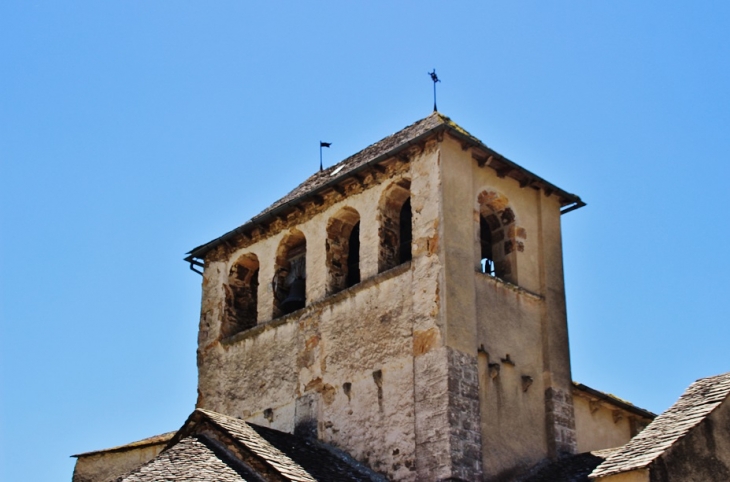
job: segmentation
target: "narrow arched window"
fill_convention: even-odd
[[[479,248],[480,271],[486,274],[517,284],[517,253],[524,251],[525,230],[517,225],[514,212],[509,206],[509,201],[504,195],[490,191],[484,191],[478,195],[479,209]]]
[[[380,221],[379,231],[380,245],[378,264],[378,271],[382,272],[412,259],[412,213],[410,195],[410,181],[402,180],[392,184],[386,189],[381,198],[379,215]]]
[[[327,293],[333,294],[360,282],[360,269],[359,265],[360,257],[360,245],[359,234],[360,218],[359,214],[354,208],[344,207],[337,212],[328,222],[327,226],[326,251],[327,279]]]
[[[257,302],[259,279],[258,281],[259,267],[258,258],[253,254],[247,254],[240,257],[230,269],[228,281],[224,286],[226,303],[221,326],[221,336],[225,338],[252,327],[257,324],[258,310]]]
[[[272,286],[274,293],[274,317],[290,313],[306,306],[306,239],[300,231],[293,229],[281,242],[277,250],[277,254],[274,278],[272,282]]]

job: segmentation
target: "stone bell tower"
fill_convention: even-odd
[[[579,199],[499,155],[439,112],[431,115],[306,180],[293,191],[242,226],[190,252],[191,268],[204,267],[202,308],[198,346],[199,390],[198,406],[281,430],[311,436],[336,446],[392,480],[506,480],[545,460],[576,450],[562,262],[560,215],[583,205]]]

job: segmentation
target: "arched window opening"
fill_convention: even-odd
[[[499,193],[483,191],[478,197],[479,205],[479,250],[480,272],[517,284],[516,274],[517,252],[524,251],[525,230],[516,225],[515,214],[509,206],[509,202],[507,198]]]
[[[411,201],[409,196],[401,208],[399,219],[399,235],[400,239],[399,256],[399,264],[412,260],[412,218]]]
[[[481,249],[480,262],[482,273],[488,274],[495,277],[495,269],[494,258],[492,252],[492,242],[491,229],[485,217],[480,214],[480,245]]]
[[[241,257],[232,267],[229,273],[228,282],[224,284],[226,305],[221,326],[221,336],[225,338],[257,325],[258,309],[257,303],[259,279],[258,281],[259,267],[258,258],[253,254],[246,254]]]
[[[360,218],[359,214],[354,208],[344,207],[328,221],[327,229],[326,250],[327,280],[327,290],[329,294],[333,294],[360,282],[360,247],[359,232]]]
[[[402,180],[393,184],[386,190],[381,198],[379,209],[380,224],[379,229],[380,246],[378,264],[378,272],[383,272],[412,259],[412,213],[410,197],[410,180]]]
[[[290,234],[283,239],[277,251],[276,269],[272,285],[274,293],[274,316],[276,317],[293,312],[304,307],[306,303],[306,240],[303,234],[297,230],[293,230]]]

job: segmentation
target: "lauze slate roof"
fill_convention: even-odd
[[[207,410],[197,409],[188,419],[168,445],[156,458],[117,480],[121,482],[186,481],[206,481],[213,480],[225,482],[276,480],[299,482],[333,481],[352,482],[369,482],[385,480],[345,454],[316,441],[271,429],[248,424],[244,421]]]
[[[218,457],[215,453],[209,441],[202,437],[188,437],[181,440],[175,445],[164,451],[151,461],[119,480],[125,482],[180,481],[202,481],[239,482],[246,480],[243,476]]]
[[[473,146],[482,152],[484,156],[483,161],[499,172],[501,176],[508,176],[517,179],[522,185],[544,190],[559,196],[562,206],[572,205],[565,212],[585,205],[578,196],[568,193],[497,153],[459,126],[448,117],[438,112],[434,113],[371,145],[335,165],[314,174],[286,195],[241,226],[207,243],[192,249],[185,258],[188,262],[195,258],[203,259],[208,252],[229,239],[273,218],[278,214],[291,209],[297,204],[373,165],[398,155],[402,151],[434,135],[447,132],[466,146]]]
[[[640,433],[604,461],[591,473],[591,477],[602,477],[647,467],[654,461],[661,456],[680,439],[701,422],[730,395],[730,373],[701,379],[692,384],[672,407],[660,415]]]

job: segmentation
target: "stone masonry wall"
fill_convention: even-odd
[[[448,389],[448,416],[450,427],[450,434],[452,477],[458,480],[482,480],[482,442],[481,437],[479,387],[477,364],[477,358],[457,351],[453,349],[447,348],[449,372]]]
[[[342,449],[393,481],[433,480],[437,470],[418,471],[429,452],[417,449],[419,433],[435,429],[438,435],[428,438],[436,453],[443,453],[448,472],[447,363],[438,322],[440,261],[438,256],[440,212],[437,170],[438,154],[435,143],[412,148],[405,163],[403,158],[392,163],[375,178],[364,178],[365,189],[341,197],[339,192],[324,197],[324,202],[310,218],[277,234],[232,251],[227,257],[216,256],[206,261],[199,345],[199,406],[281,430],[311,435]],[[307,307],[272,320],[270,279],[275,275],[271,262],[282,239],[295,228],[306,238]],[[226,339],[220,331],[220,319],[225,310],[225,284],[230,262],[247,253],[255,254],[259,261],[258,326]],[[395,186],[410,187],[412,211],[412,260],[380,273],[379,207],[384,195]],[[344,209],[359,213],[361,283],[333,294],[327,272],[327,224]],[[435,423],[421,425],[431,414]]]
[[[349,185],[321,195],[298,213],[278,220],[267,232],[217,249],[206,262],[199,341],[199,406],[282,430],[314,435],[350,453],[393,481],[434,480],[505,480],[557,452],[572,451],[575,443],[571,404],[558,200],[480,166],[464,146],[446,136],[424,142]],[[520,241],[511,268],[518,286],[479,272],[479,196],[483,192],[501,193],[508,202],[515,235]],[[233,261],[250,252],[259,260],[258,325],[226,339],[220,330],[226,300],[224,286]],[[345,207],[359,214],[361,282],[334,294],[327,272],[327,223]],[[270,281],[275,275],[273,264],[280,243],[295,230],[306,239],[306,308],[278,318]],[[380,209],[385,194],[395,186],[409,190],[412,209],[412,260],[383,272]],[[478,356],[487,357],[485,375],[480,376]],[[492,365],[502,367],[493,374]]]
[[[546,421],[548,428],[548,433],[553,434],[549,441],[554,445],[551,451],[559,456],[567,455],[575,453],[577,448],[573,402],[573,397],[572,393],[557,389],[553,387],[549,387],[545,391],[546,417]]]

